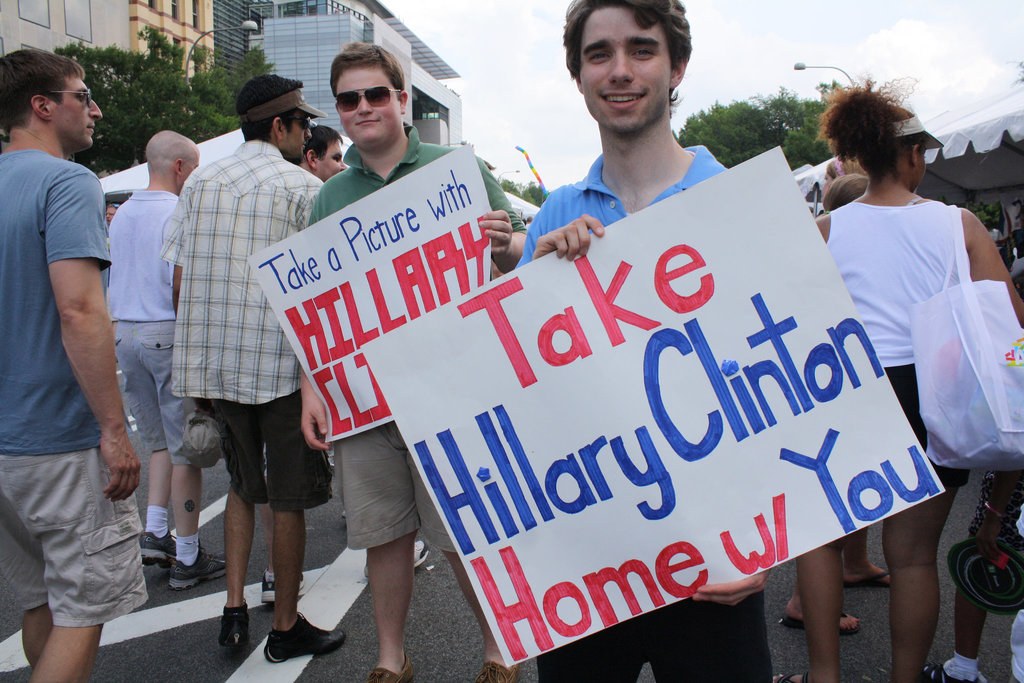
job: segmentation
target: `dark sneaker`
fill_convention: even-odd
[[[247,611],[247,606],[244,602],[240,607],[225,607],[221,621],[221,628],[218,641],[221,646],[230,647],[236,647],[244,645],[248,642],[249,619]]]
[[[265,658],[270,662],[275,663],[282,662],[290,658],[309,654],[314,655],[324,654],[333,651],[342,645],[345,639],[345,634],[341,629],[331,632],[320,629],[309,623],[302,614],[298,614],[296,624],[288,631],[283,632],[271,629],[264,651]]]
[[[225,560],[221,557],[215,556],[205,552],[201,548],[196,560],[191,566],[176,562],[170,571],[169,585],[172,590],[181,590],[191,588],[201,582],[221,577],[225,574]]]
[[[939,683],[987,683],[987,679],[979,672],[976,679],[965,679],[957,678],[946,673],[943,664],[927,664],[924,668],[918,679],[919,682],[924,683],[934,682]]]
[[[140,540],[142,559],[144,565],[157,564],[162,567],[167,568],[171,566],[176,557],[176,540],[169,532],[162,537],[158,537],[147,531]]]

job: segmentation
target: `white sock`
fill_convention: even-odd
[[[264,574],[264,579],[268,582],[274,582],[275,578],[274,573],[269,570],[270,569],[265,569]]]
[[[163,537],[167,535],[168,531],[167,519],[168,511],[166,507],[152,505],[147,506],[146,523],[146,532],[151,533],[158,537]]]
[[[971,659],[954,652],[954,657],[945,663],[944,669],[948,675],[957,678],[970,681],[975,681],[978,677],[979,672],[978,659]]]
[[[176,558],[179,563],[189,566],[193,565],[197,559],[199,550],[199,537],[197,533],[187,537],[179,535],[176,539]]]

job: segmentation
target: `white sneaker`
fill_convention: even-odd
[[[268,573],[264,572],[261,588],[261,602],[264,604],[274,604],[276,596],[275,585],[276,581],[275,578],[270,578]],[[298,591],[298,596],[301,597],[305,591],[304,576],[300,581],[300,585]]]
[[[429,549],[423,540],[416,540],[414,544],[413,561],[413,568],[415,569],[424,563],[429,553]],[[364,577],[368,577],[368,566],[364,564]]]
[[[416,540],[414,545],[413,562],[413,567],[416,568],[423,564],[429,554],[429,549],[423,540]]]

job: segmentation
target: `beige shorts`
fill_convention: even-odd
[[[396,424],[392,422],[346,438],[337,443],[342,477],[342,489],[346,515],[349,547],[357,549],[377,547],[419,529],[425,542],[443,551],[455,551],[454,546],[422,480]]]
[[[97,448],[66,453],[34,456],[0,456],[0,570],[11,584],[22,611],[48,604],[56,627],[85,627],[106,623],[141,606],[147,598],[141,560],[139,538],[142,529],[134,495],[123,501],[112,502],[103,497],[102,489],[109,481],[109,472]]]

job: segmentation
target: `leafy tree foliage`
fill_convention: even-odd
[[[140,35],[147,41],[146,52],[128,51],[115,46],[88,47],[79,43],[57,48],[56,52],[72,58],[82,65],[86,73],[86,82],[103,114],[103,119],[97,123],[93,147],[75,155],[75,160],[99,174],[119,171],[144,161],[145,144],[159,130],[174,130],[199,142],[233,130],[239,124],[234,109],[234,98],[241,85],[253,75],[269,72],[272,68],[260,50],[251,51],[238,69],[232,71],[210,66],[210,51],[200,47],[192,54],[197,73],[187,84],[183,67],[185,48],[173,45],[155,29],[146,28]]]
[[[679,144],[686,146],[704,145],[728,168],[776,146],[782,146],[790,165],[795,168],[807,163],[817,164],[831,156],[827,144],[818,138],[818,118],[826,106],[823,100],[802,99],[784,88],[780,88],[778,94],[766,97],[761,95],[726,105],[717,103],[710,108],[690,116],[676,135]],[[820,87],[823,93],[829,86]]]
[[[546,197],[538,184],[532,181],[527,184],[516,183],[506,178],[500,180],[501,187],[504,191],[519,197],[539,207],[545,202]]]

